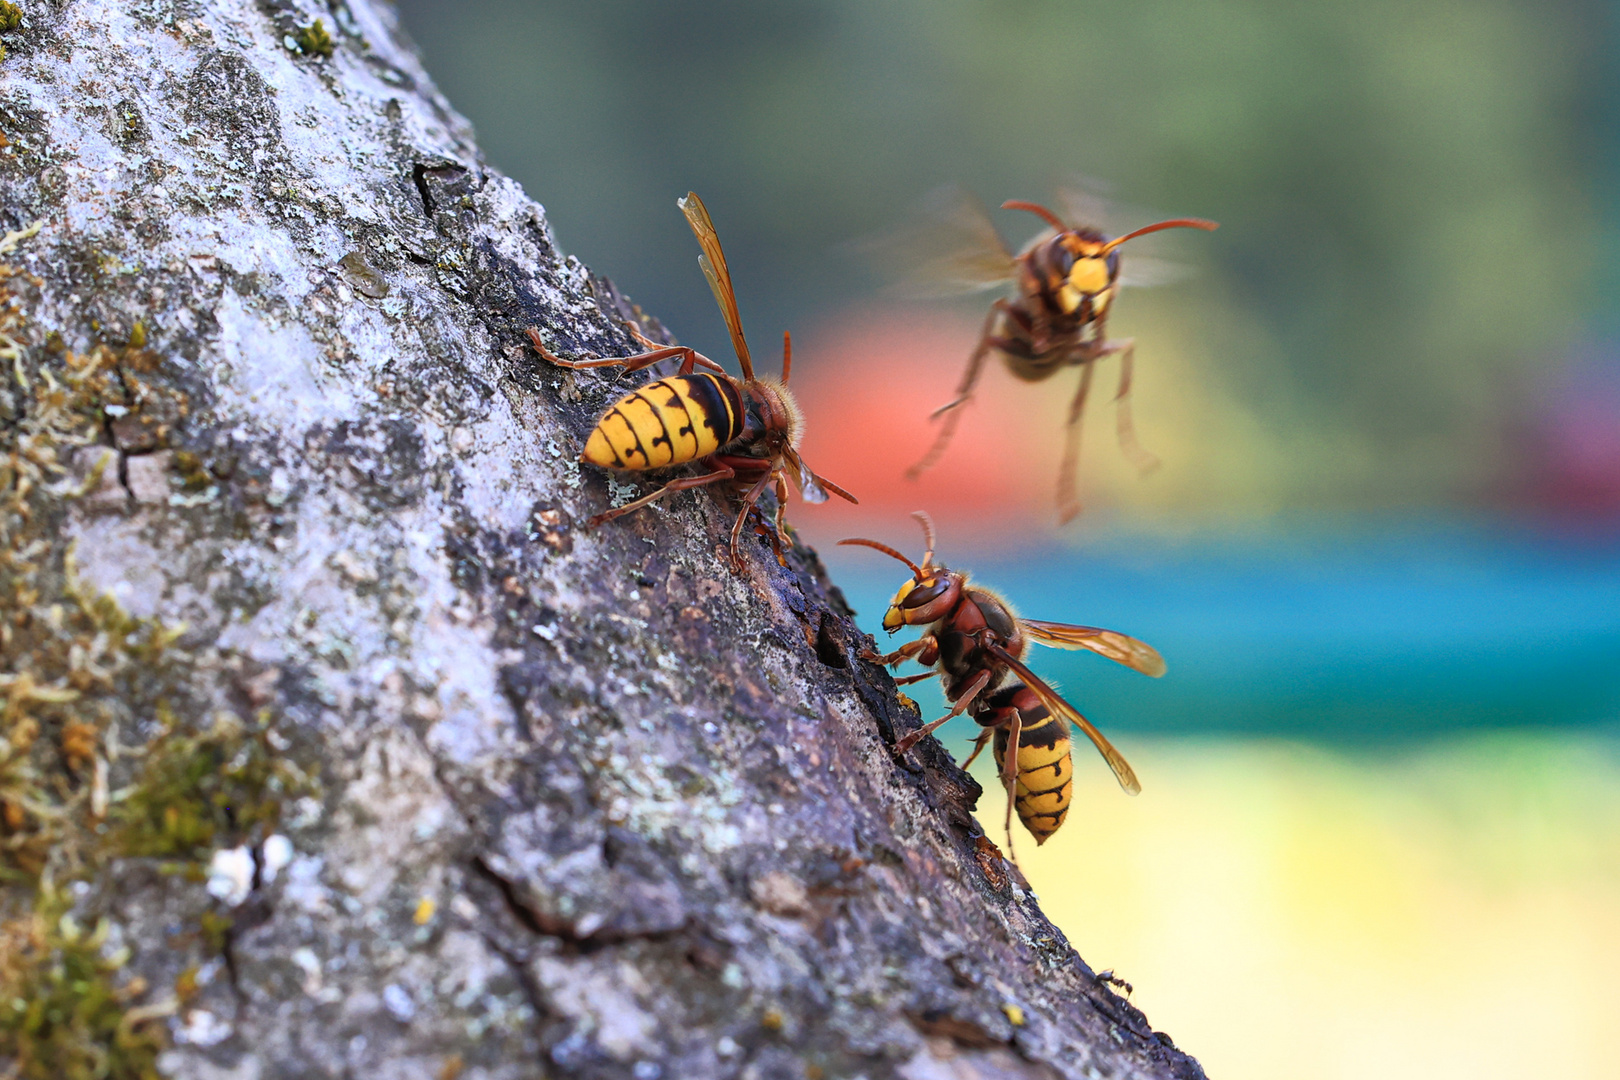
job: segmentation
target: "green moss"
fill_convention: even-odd
[[[335,44],[326,28],[322,19],[316,19],[311,25],[302,28],[292,37],[299,51],[306,55],[313,55],[328,59],[334,54]]]
[[[207,733],[188,734],[167,717],[167,730],[147,747],[145,765],[129,796],[117,807],[109,847],[123,855],[185,859],[201,864],[219,846],[244,840],[261,841],[279,822],[286,800],[313,789],[298,769],[279,755],[272,744],[269,713],[262,713],[253,725],[243,725],[233,717],[221,716]]]
[[[105,922],[89,933],[77,926],[53,890],[37,879],[32,913],[0,926],[0,1061],[9,1060],[22,1080],[156,1078],[156,1058],[164,1047],[164,1028],[154,1022],[195,992],[195,968],[188,968],[175,987],[175,998],[151,1001],[141,978],[120,975],[129,954],[107,956]],[[114,857],[155,857],[173,860],[167,868],[201,882],[206,876],[205,863],[217,846],[261,840],[278,824],[286,800],[314,789],[294,766],[277,755],[267,713],[248,725],[223,716],[203,734],[188,734],[162,709],[166,731],[141,750],[142,768],[103,830],[78,829],[75,835],[55,835],[53,858],[75,842],[79,845],[76,879],[93,880]],[[210,954],[222,952],[234,920],[227,913],[210,910],[200,914],[194,933]]]
[[[12,267],[0,266],[0,344],[9,344],[9,377],[20,394],[21,417],[0,432],[0,874],[11,880],[37,878],[53,854],[67,867],[77,863],[82,818],[93,808],[99,737],[131,691],[138,665],[155,662],[174,635],[156,622],[132,619],[109,598],[92,595],[79,587],[62,533],[66,505],[91,484],[78,485],[72,464],[76,454],[93,451],[100,438],[102,403],[118,391],[115,356],[103,347],[83,355],[27,348],[34,335],[22,313],[20,297],[29,294],[32,281]]]
[[[205,490],[216,483],[216,479],[201,457],[193,451],[182,450],[175,453],[173,463],[175,471],[180,475],[185,490],[189,492],[197,492]]]
[[[220,663],[218,654],[182,645],[183,626],[137,616],[79,579],[66,527],[73,500],[95,489],[109,459],[104,440],[105,408],[120,403],[126,416],[149,407],[162,391],[137,377],[158,367],[139,322],[122,351],[101,344],[83,355],[68,350],[60,335],[31,325],[23,312],[37,297],[38,281],[0,263],[0,377],[6,380],[12,413],[0,428],[0,1077],[139,1080],[154,1076],[166,1029],[158,1020],[195,992],[195,972],[171,994],[157,994],[124,969],[130,954],[108,955],[105,922],[90,932],[75,924],[64,896],[72,883],[91,883],[91,895],[109,894],[108,869],[118,858],[157,858],[200,885],[215,849],[263,840],[278,824],[286,801],[314,788],[280,752],[269,713],[247,720],[206,712],[193,691],[198,671]],[[190,939],[214,954],[223,948],[232,921],[228,912],[210,911],[201,915]],[[180,463],[183,474],[203,471],[200,462]]]
[[[147,991],[143,979],[121,976],[123,956],[107,954],[105,923],[89,931],[76,925],[57,903],[49,902],[29,916],[0,926],[0,1059],[10,1058],[10,1075],[25,1080],[158,1080],[157,1058],[165,1046],[165,1031],[159,1019],[173,1010],[173,1004],[143,1007],[131,1003]]]
[[[20,27],[22,20],[22,11],[18,5],[7,0],[0,0],[0,33],[14,31]]]

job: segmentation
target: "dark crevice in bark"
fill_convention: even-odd
[[[535,935],[565,938],[560,921],[542,917],[529,905],[523,902],[517,895],[514,887],[508,879],[491,868],[482,857],[474,857],[469,864],[476,874],[494,886],[504,901],[509,912],[527,929]]]
[[[659,942],[681,939],[689,928],[685,923],[672,928],[646,931],[620,931],[607,927],[582,935],[575,924],[569,920],[548,915],[522,899],[513,883],[497,871],[481,856],[476,856],[470,861],[474,873],[494,886],[512,915],[528,930],[538,936],[554,939],[562,944],[564,954],[581,955],[634,941]]]
[[[435,215],[435,209],[433,197],[427,179],[429,167],[426,163],[417,163],[412,170],[413,182],[419,194],[425,216],[432,222]]]
[[[243,989],[240,969],[237,957],[236,946],[241,932],[234,924],[223,930],[220,955],[226,974],[226,979],[232,1000],[236,1021],[240,1021],[248,1005],[247,996]]]

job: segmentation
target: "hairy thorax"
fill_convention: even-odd
[[[954,700],[981,671],[990,671],[991,679],[987,689],[997,687],[1006,676],[1007,668],[981,647],[988,635],[1013,655],[1021,658],[1026,644],[1010,609],[1000,596],[976,586],[967,589],[963,600],[948,617],[935,626],[932,631],[940,646],[940,664],[944,671],[947,697]]]

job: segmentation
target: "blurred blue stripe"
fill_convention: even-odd
[[[1255,538],[1190,541],[1115,537],[1078,548],[1025,551],[1014,557],[950,551],[944,553],[1007,596],[1023,615],[1111,627],[1148,640],[1166,656],[1171,671],[1161,680],[1150,680],[1089,654],[1039,649],[1030,658],[1035,670],[1059,683],[1079,708],[1107,731],[1280,734],[1342,741],[1381,740],[1473,727],[1613,724],[1620,719],[1620,545],[1559,540],[1498,528],[1445,525],[1340,534],[1304,530]],[[824,553],[867,631],[878,632],[883,609],[901,579],[890,561],[838,548]],[[926,713],[940,706],[937,694],[918,693]]]

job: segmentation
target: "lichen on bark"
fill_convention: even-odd
[[[40,1008],[0,1012],[0,1075],[221,1076],[1200,1076],[1198,1069],[1086,968],[970,816],[979,788],[931,742],[902,760],[889,747],[918,718],[882,671],[857,659],[863,640],[812,551],[795,546],[783,568],[759,539],[733,574],[724,548],[734,508],[707,492],[687,493],[597,531],[582,523],[609,502],[607,479],[577,464],[578,443],[604,405],[644,375],[558,372],[524,343],[530,325],[570,357],[631,351],[627,319],[661,340],[665,331],[555,245],[540,207],[481,159],[469,128],[436,93],[385,7],[360,0],[42,0],[24,5],[0,69],[0,231],[13,235],[0,268],[0,524],[8,540],[0,592],[0,738],[0,988]]]

